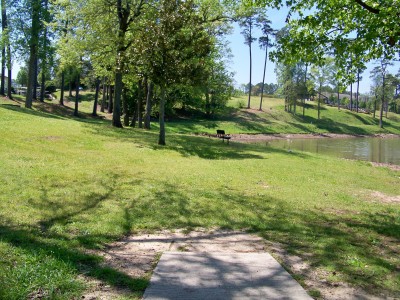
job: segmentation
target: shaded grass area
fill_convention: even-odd
[[[322,272],[329,282],[344,281],[364,288],[373,293],[385,293],[399,298],[400,232],[400,211],[398,203],[379,203],[372,195],[374,190],[390,196],[400,195],[400,172],[373,167],[369,163],[348,161],[298,152],[288,152],[263,146],[233,143],[229,146],[216,139],[178,134],[169,134],[167,147],[156,146],[157,132],[131,129],[114,129],[101,119],[76,119],[37,110],[32,110],[0,104],[0,124],[2,131],[0,167],[0,299],[22,299],[40,295],[46,299],[71,299],[79,297],[86,285],[77,275],[83,275],[99,279],[110,285],[127,287],[134,297],[139,297],[148,283],[148,277],[132,278],[103,264],[101,258],[91,254],[88,250],[102,248],[109,242],[135,231],[203,227],[207,228],[244,229],[258,234],[269,240],[281,243],[286,250],[309,261],[314,272]]]

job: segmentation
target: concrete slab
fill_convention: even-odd
[[[307,300],[312,299],[305,291],[283,268],[269,253],[228,253],[224,252],[218,253],[176,252],[164,252],[152,276],[149,287],[145,291],[143,299],[150,300],[178,300],[182,299],[189,300],[211,299],[216,300],[243,299],[276,299]]]

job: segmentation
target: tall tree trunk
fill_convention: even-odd
[[[165,85],[161,85],[161,94],[159,112],[159,125],[160,129],[159,134],[159,139],[158,144],[160,145],[164,145],[166,144],[165,137],[165,100],[166,90]]]
[[[375,120],[377,105],[377,95],[375,95],[374,106],[373,117]]]
[[[105,111],[106,98],[107,92],[107,88],[106,77],[103,77],[103,86],[102,84],[103,93],[101,105],[101,107],[100,111],[104,113]]]
[[[350,110],[353,111],[353,83],[351,83],[350,88],[351,95],[350,96]]]
[[[153,92],[154,84],[150,81],[148,84],[148,91],[146,99],[146,108],[144,124],[144,128],[146,129],[150,129],[151,125],[150,126],[151,120],[152,101],[153,96]]]
[[[36,75],[35,67],[35,63],[37,59],[38,43],[39,34],[40,26],[40,17],[39,13],[40,7],[40,0],[32,0],[32,19],[31,34],[29,46],[30,48],[30,55],[29,62],[28,77],[27,92],[26,96],[25,107],[30,108],[32,107],[34,82],[36,81],[35,73]]]
[[[109,84],[108,87],[108,94],[109,98],[108,105],[108,113],[113,113],[113,93],[111,84]]]
[[[78,110],[79,94],[80,79],[80,75],[79,72],[76,78],[76,86],[75,97],[75,101],[74,116],[79,116],[78,114]]]
[[[35,78],[34,76],[33,90],[34,88],[33,99],[36,100],[37,100],[37,96],[38,82],[38,57],[39,53],[38,51],[35,59],[34,68]]]
[[[1,95],[5,95],[5,76],[6,58],[6,54],[5,47],[3,47],[2,52],[1,69],[1,80],[0,93]]]
[[[388,115],[389,101],[390,100],[386,100],[385,103],[385,116],[387,119]]]
[[[96,78],[95,87],[95,97],[93,107],[92,116],[97,116],[98,99],[99,97],[100,82],[100,78]]]
[[[43,33],[43,51],[41,59],[41,73],[42,71],[41,82],[40,101],[44,103],[45,91],[45,75],[47,68],[47,63],[46,59],[47,55],[47,25],[43,24],[44,28]],[[45,0],[44,5],[44,15],[47,16],[48,4],[48,0]],[[44,22],[48,21],[48,18],[44,17]]]
[[[380,112],[379,127],[382,128],[383,128],[383,114],[385,102],[385,92],[384,94],[385,88],[385,75],[383,75],[382,80],[382,100]]]
[[[42,102],[44,102],[45,90],[45,75],[43,67],[42,70],[41,79],[41,83],[40,100]]]
[[[130,125],[130,127],[135,128],[137,119],[137,99],[133,105],[132,119]]]
[[[251,42],[250,40],[249,47],[249,57],[250,67],[249,90],[248,100],[248,104],[247,108],[250,109],[251,94],[252,86],[252,51]],[[250,24],[249,28],[250,32],[250,36],[251,38],[251,33],[252,27]]]
[[[143,128],[143,110],[142,112],[143,104],[143,95],[145,94],[144,92],[145,82],[140,80],[139,81],[138,89],[141,91],[138,96],[137,106],[138,120],[138,128]]]
[[[8,43],[7,50],[8,54],[7,57],[8,63],[7,61],[8,69],[8,75],[7,92],[7,96],[9,99],[13,99],[12,94],[12,70],[11,55],[11,51],[10,46]]]
[[[69,83],[69,97],[73,97],[72,92],[72,80],[70,80]]]
[[[306,63],[306,67],[304,77],[304,85],[305,89],[304,89],[306,93],[303,98],[303,119],[305,116],[305,109],[306,97],[308,96],[307,81],[308,64],[309,63]]]
[[[5,95],[5,78],[6,58],[6,45],[4,42],[2,49],[1,69],[1,80],[0,93],[1,95]],[[6,0],[1,0],[2,18],[2,35],[4,36],[6,32],[7,26],[6,4]]]
[[[360,75],[360,70],[358,70],[357,73],[357,83],[356,98],[356,111],[358,114],[359,106],[359,91]]]
[[[122,82],[122,70],[117,69],[115,77],[114,100],[113,114],[112,125],[115,127],[121,128],[123,127],[121,121],[121,103],[122,87],[123,83]]]
[[[65,73],[66,72],[62,71],[61,76],[61,84],[60,99],[59,104],[63,106],[64,104],[64,94],[65,78]]]
[[[339,87],[338,85],[337,96],[337,100],[338,110],[340,110],[340,94]]]
[[[259,110],[262,111],[262,104],[264,91],[265,79],[266,68],[268,56],[268,46],[266,46],[265,58],[264,62],[264,66],[263,77],[261,93],[260,104]]]
[[[320,118],[320,107],[321,97],[322,85],[321,83],[319,88],[318,103],[318,121]]]
[[[130,115],[129,111],[127,95],[126,88],[123,88],[122,98],[123,108],[123,112],[124,116],[123,120],[124,126],[129,126]]]

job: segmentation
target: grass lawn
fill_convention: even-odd
[[[314,121],[305,123],[282,111],[282,102],[276,99],[267,99],[264,113],[235,109],[235,101],[229,109],[232,117],[220,116],[215,120],[181,121],[169,122],[167,130],[167,147],[157,146],[157,125],[150,131],[129,128],[113,129],[107,120],[89,118],[90,102],[82,104],[82,118],[73,118],[71,109],[37,103],[32,111],[3,98],[0,102],[0,125],[1,131],[0,154],[0,299],[23,299],[41,296],[47,299],[78,299],[85,287],[80,274],[102,280],[108,284],[128,287],[134,297],[140,297],[150,277],[132,278],[102,264],[102,258],[89,253],[88,249],[103,248],[105,244],[135,231],[202,227],[206,228],[245,229],[272,241],[281,243],[286,250],[301,257],[330,282],[344,282],[361,287],[372,293],[400,297],[400,207],[397,201],[383,201],[374,196],[378,193],[388,199],[397,199],[400,194],[400,172],[372,166],[365,162],[351,161],[299,152],[288,152],[263,146],[232,143],[228,146],[219,140],[187,134],[194,132],[212,132],[221,127],[230,133],[249,132],[310,132],[314,129],[323,132],[331,119],[339,113],[343,116],[333,125],[344,133],[353,128],[370,133],[381,132],[372,117],[365,115],[355,116],[351,113],[328,108],[322,112],[322,122],[315,122],[316,110],[307,109],[307,118]],[[386,121],[386,132],[399,133],[399,122],[392,117]]]

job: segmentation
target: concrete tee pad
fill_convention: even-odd
[[[176,300],[183,299],[187,300],[206,299],[220,300],[238,299],[312,299],[305,291],[269,253],[232,253],[222,252],[216,253],[182,252],[164,252],[151,278],[150,285],[146,290],[143,299],[150,300]]]

